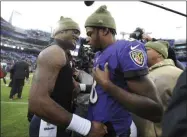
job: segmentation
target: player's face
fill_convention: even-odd
[[[63,30],[65,31],[61,31],[60,34],[60,39],[69,41],[71,43],[75,46],[76,46],[77,41],[80,35],[80,31],[76,30]]]
[[[91,27],[86,27],[86,32],[88,37],[90,37],[90,42],[89,43],[93,48],[97,49],[101,47],[101,41],[100,34],[99,30]]]
[[[148,61],[148,65],[150,68],[153,64],[154,66],[155,61],[160,57],[160,54],[156,51],[155,50],[150,48],[146,48],[147,50]]]

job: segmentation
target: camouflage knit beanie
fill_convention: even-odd
[[[55,35],[59,32],[65,30],[72,29],[79,30],[80,32],[80,28],[78,24],[70,18],[65,18],[62,16],[61,16],[59,21],[57,22],[56,26],[52,35],[52,37],[53,39]]]
[[[146,48],[150,48],[153,49],[159,53],[162,54],[165,59],[168,57],[168,53],[169,43],[165,41],[156,41],[154,42],[147,42],[145,45]]]
[[[103,27],[110,28],[116,30],[116,26],[114,18],[112,17],[110,12],[108,11],[106,6],[104,5],[102,6],[100,6],[93,14],[88,17],[85,23],[85,27]]]

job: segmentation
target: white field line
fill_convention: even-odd
[[[29,104],[26,102],[13,102],[5,101],[1,101],[2,104]]]

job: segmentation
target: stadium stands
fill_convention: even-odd
[[[177,57],[183,64],[183,65],[187,66],[187,43],[185,39],[178,39],[180,40],[176,40],[175,43],[175,52]]]
[[[24,30],[20,28],[13,26],[8,22],[1,17],[1,62],[3,62],[10,66],[15,62],[19,60],[25,60],[30,66],[31,70],[34,70],[36,66],[36,59],[40,51],[45,48],[45,47],[49,42],[51,34],[50,33],[39,30]]]

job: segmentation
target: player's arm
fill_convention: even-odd
[[[107,92],[120,102],[126,109],[133,113],[146,119],[150,120],[154,122],[160,122],[162,115],[163,110],[160,102],[161,102],[157,94],[156,93],[156,89],[153,83],[147,76],[148,71],[146,66],[141,68],[141,69],[131,60],[132,62],[128,61],[130,57],[128,58],[129,54],[125,52],[124,54],[122,50],[120,55],[119,60],[122,70],[121,70],[124,74],[124,78],[127,82],[128,87],[128,91],[117,86],[110,81],[108,76],[107,75],[108,70],[106,65],[104,75],[101,75],[102,71],[97,68],[95,72],[94,73],[94,77],[96,80],[105,90]]]
[[[106,91],[108,92],[120,102],[126,109],[135,114],[146,119],[150,120],[154,122],[160,122],[162,115],[163,110],[157,95],[156,94],[156,88],[155,88],[153,83],[146,77],[148,76],[143,76],[137,79],[127,81],[129,89],[131,92],[126,91],[123,89],[115,85],[111,82],[108,82],[105,86]]]
[[[32,81],[29,98],[29,111],[35,114],[48,122],[49,122],[56,125],[63,125],[67,127],[71,120],[72,116],[73,115],[61,107],[55,102],[50,98],[50,96],[52,92],[55,85],[55,82],[57,78],[58,74],[60,70],[66,62],[66,59],[64,53],[59,51],[54,50],[50,52],[46,51],[44,51],[38,56],[37,63],[37,67],[34,75]]]
[[[144,45],[139,45],[141,46],[137,47],[140,52],[142,52],[143,57],[142,55],[141,57],[145,61],[141,63],[145,65],[137,65],[133,59],[132,54],[125,54],[125,59],[126,57],[129,61],[128,64],[125,64],[122,59],[121,62],[124,65],[122,70],[124,73],[124,78],[126,79],[128,87],[130,92],[136,95],[139,95],[139,99],[140,107],[135,110],[135,114],[139,114],[139,116],[141,116],[150,120],[154,122],[158,122],[160,121],[162,117],[163,111],[161,100],[158,94],[157,88],[156,87],[152,80],[148,77],[147,57]],[[141,112],[141,107],[143,107],[142,109],[146,110],[145,111]],[[145,99],[145,103],[144,101]],[[145,108],[144,106],[145,104]]]
[[[83,135],[87,135],[90,130],[91,126],[91,122],[76,115],[70,113],[63,108],[50,98],[50,94],[51,94],[55,85],[56,80],[60,70],[65,64],[66,62],[65,53],[58,49],[59,50],[55,50],[48,52],[44,52],[39,55],[37,62],[37,66],[33,79],[29,97],[29,111],[40,117],[46,121],[53,124],[75,131]]]
[[[158,97],[156,93],[156,89],[153,83],[149,79],[147,76],[142,76],[137,79],[129,80],[127,81],[128,85],[130,91],[128,91],[119,87],[112,83],[109,79],[105,78],[102,75],[103,79],[102,77],[103,80],[100,82],[99,83],[105,90],[107,92],[111,95],[118,101],[129,111],[141,117],[149,120],[155,122],[160,122],[162,116],[163,110]],[[98,74],[100,70],[98,70],[99,68],[98,67],[94,73],[94,75],[98,75]],[[93,76],[96,78],[94,79],[98,79],[98,76]],[[105,68],[105,72],[107,71]],[[97,80],[96,80],[97,82],[99,81]]]

